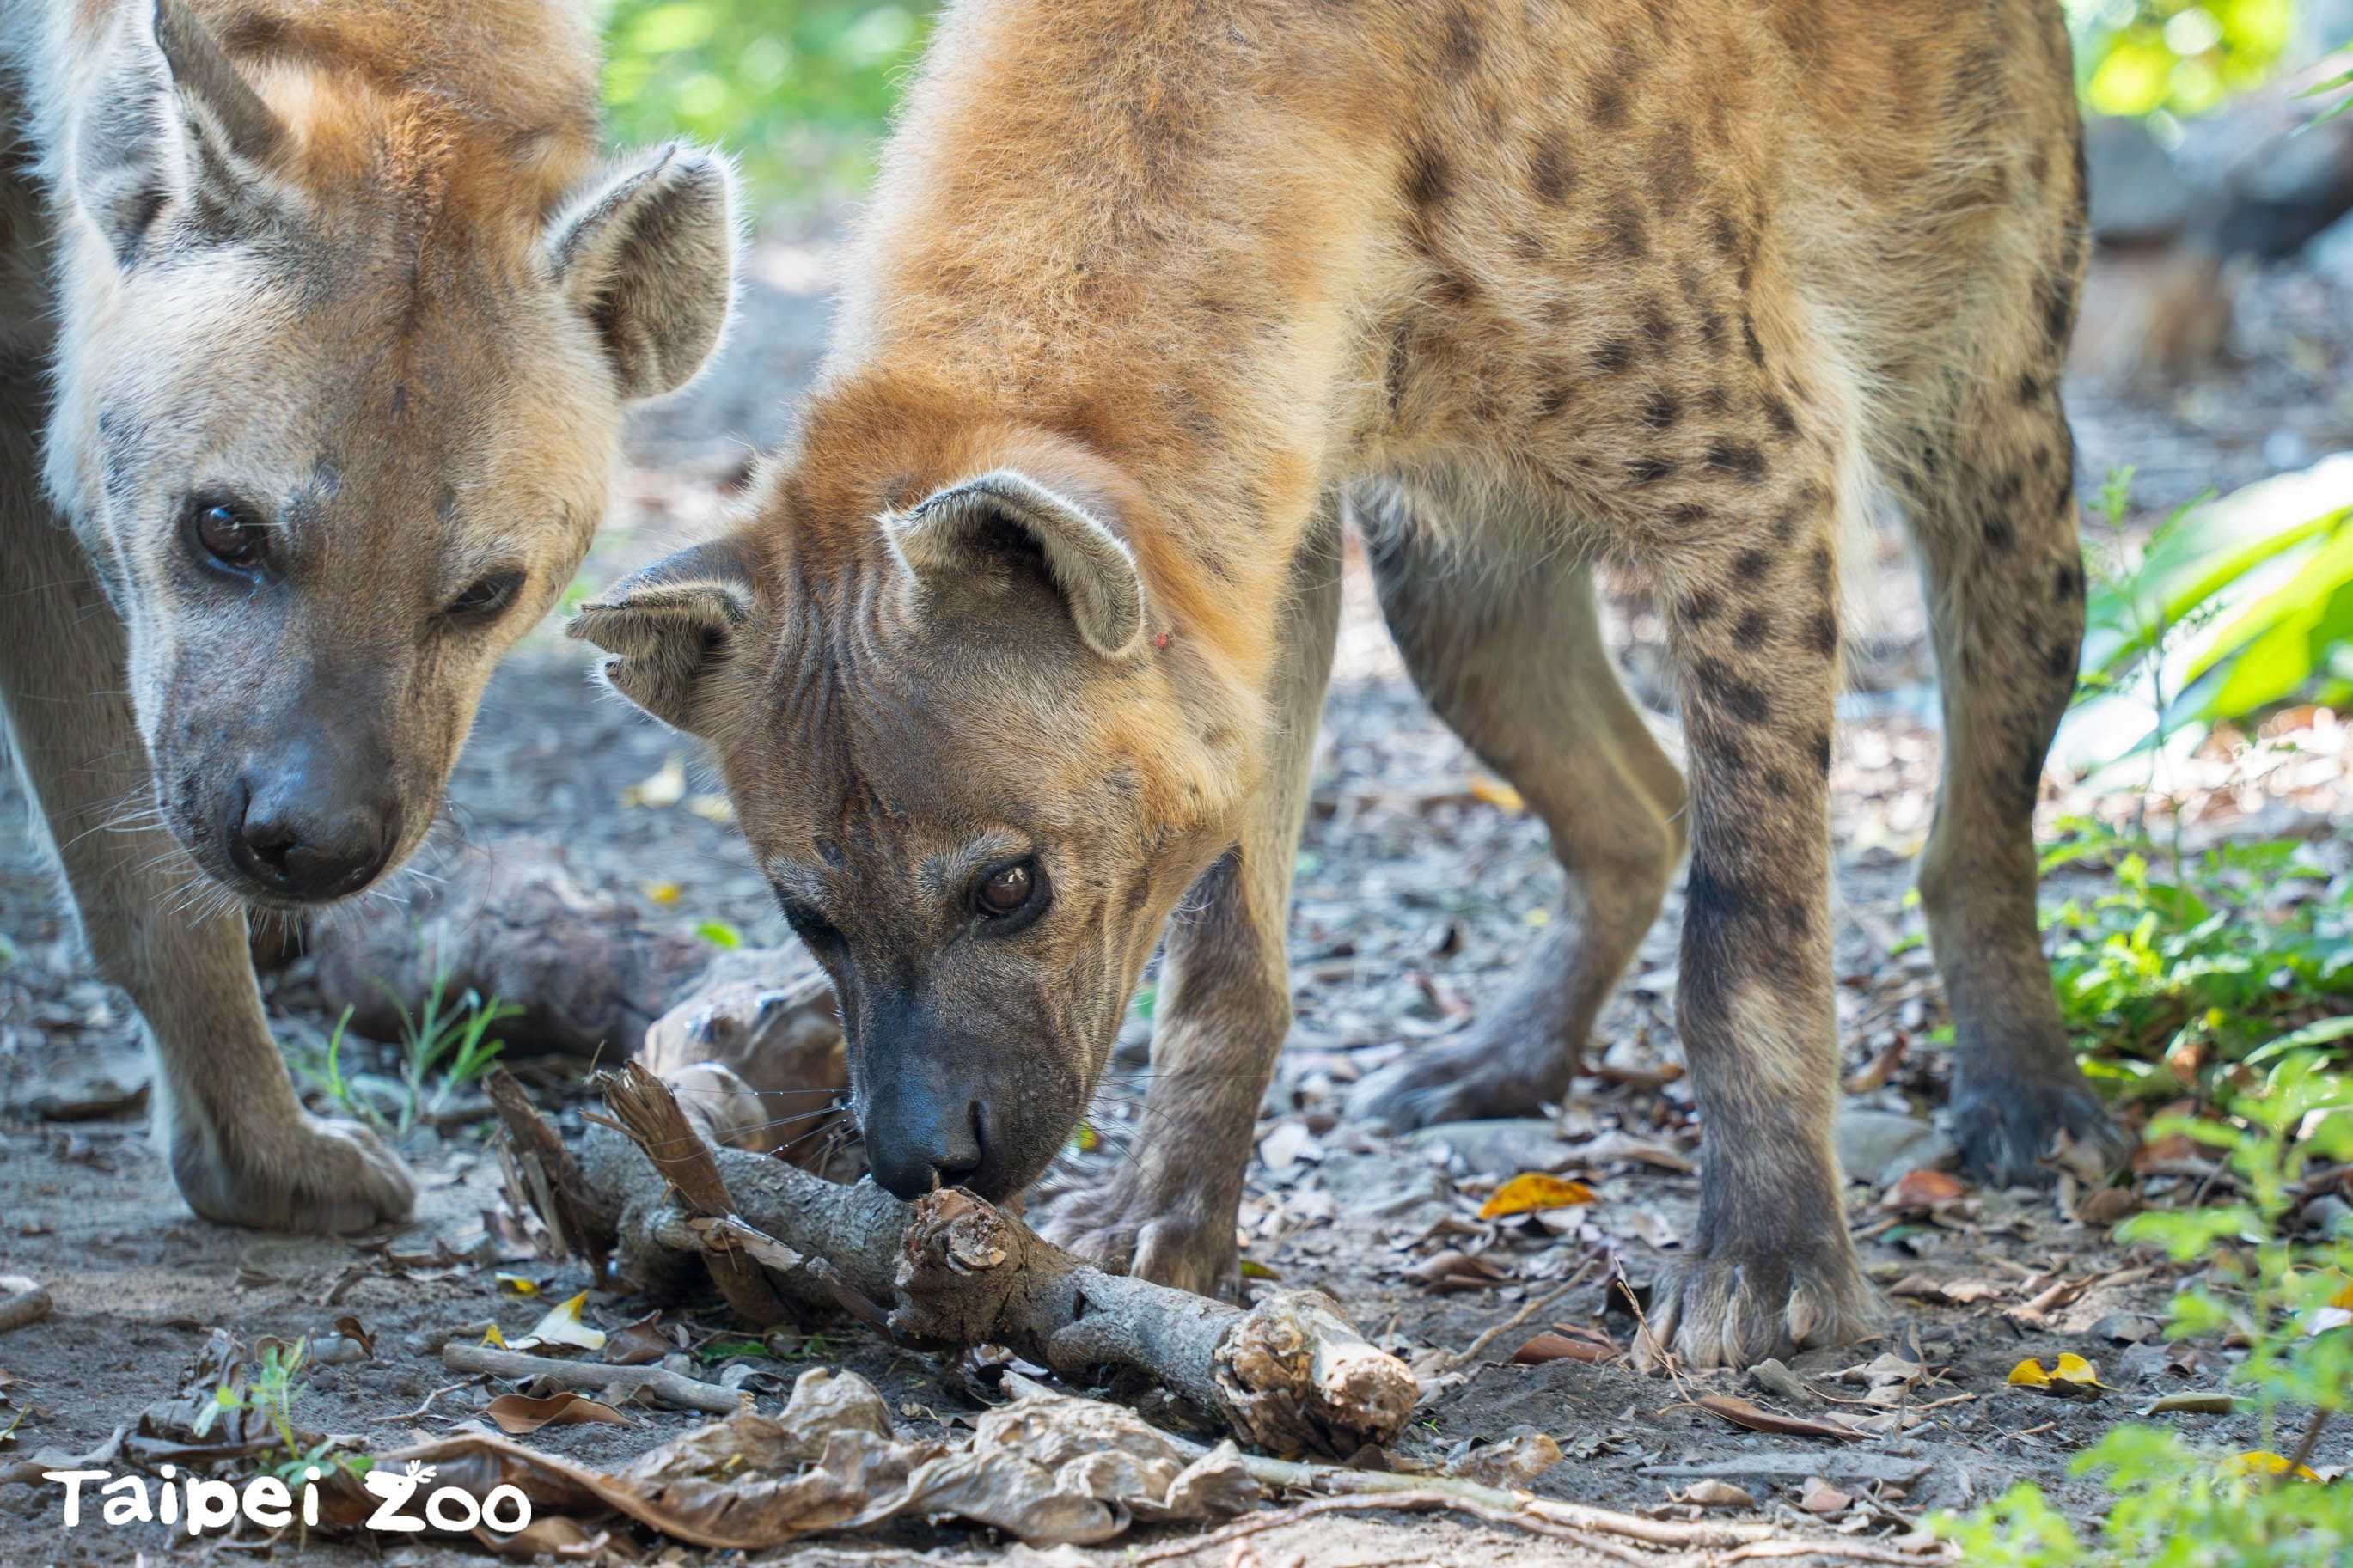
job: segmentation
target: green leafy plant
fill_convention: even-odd
[[[2353,1551],[2353,1485],[2320,1482],[2308,1465],[2327,1426],[2353,1405],[2353,1233],[2299,1239],[2294,1233],[2299,1181],[2311,1160],[2353,1160],[2353,1081],[2326,1052],[2279,1043],[2246,1089],[2231,1096],[2228,1119],[2160,1117],[2148,1131],[2152,1139],[2183,1136],[2222,1153],[2232,1195],[2226,1202],[2137,1215],[2117,1229],[2117,1239],[2161,1247],[2175,1262],[2206,1264],[2173,1299],[2170,1337],[2221,1336],[2247,1349],[2231,1374],[2257,1413],[2263,1447],[2238,1455],[2194,1445],[2166,1427],[2138,1422],[2121,1425],[2073,1461],[2073,1473],[2097,1479],[2111,1500],[2095,1542],[2087,1544],[2031,1482],[1968,1516],[1938,1515],[1930,1527],[1960,1545],[1965,1562],[2030,1568],[2088,1564],[2166,1568],[2229,1563],[2233,1568],[2302,1568],[2343,1563]]]
[[[202,1439],[230,1411],[258,1411],[278,1436],[277,1458],[266,1472],[291,1483],[313,1465],[322,1472],[338,1466],[359,1475],[371,1467],[373,1461],[365,1455],[340,1451],[336,1439],[305,1434],[295,1425],[291,1405],[306,1384],[301,1374],[309,1359],[310,1345],[306,1336],[289,1344],[273,1340],[261,1342],[259,1359],[249,1379],[238,1379],[232,1372],[215,1391],[214,1399],[200,1409],[192,1424],[195,1436]]]
[[[2123,569],[2101,573],[2090,596],[2084,666],[2086,687],[2099,693],[2127,696],[2148,710],[2143,744],[2162,732],[2248,721],[2284,703],[2301,700],[2342,705],[2353,700],[2353,454],[2339,454],[2303,472],[2276,476],[2220,499],[2202,499],[2167,517]],[[2113,475],[2100,506],[2120,541],[2123,496],[2132,474]]]
[[[2195,856],[2168,856],[2147,839],[2089,819],[2070,819],[2042,861],[2046,872],[2073,863],[2103,862],[2113,867],[2110,887],[2095,895],[2065,899],[2043,913],[2059,1003],[2087,1073],[2133,1093],[2167,1098],[2197,1088],[2191,1068],[2263,1059],[2263,1053],[2353,1037],[2353,885],[2333,885],[2319,858],[2308,847],[2289,840],[2226,845]]]
[[[523,1009],[494,996],[486,1000],[470,988],[453,1000],[448,995],[448,972],[438,964],[420,1013],[415,1015],[387,990],[401,1020],[401,1080],[406,1092],[398,1110],[396,1131],[405,1135],[420,1120],[442,1110],[454,1090],[486,1076],[503,1047],[503,1041],[489,1037],[489,1031],[501,1021],[522,1015]]]

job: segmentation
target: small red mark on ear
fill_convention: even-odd
[[[1153,637],[1153,646],[1155,651],[1165,650],[1169,642],[1171,634],[1164,631]]]

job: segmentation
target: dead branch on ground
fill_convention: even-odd
[[[903,1204],[865,1181],[845,1187],[773,1159],[711,1145],[689,1124],[662,1080],[634,1061],[604,1080],[617,1123],[591,1126],[575,1152],[581,1194],[592,1215],[579,1230],[597,1243],[610,1237],[626,1275],[656,1292],[676,1288],[681,1263],[700,1258],[722,1279],[753,1268],[777,1300],[829,1310],[851,1298],[870,1303],[901,1342],[957,1347],[999,1342],[1075,1380],[1109,1366],[1139,1372],[1221,1419],[1245,1442],[1278,1454],[1321,1453],[1343,1456],[1395,1439],[1410,1415],[1419,1389],[1409,1369],[1363,1339],[1329,1299],[1315,1291],[1279,1291],[1248,1310],[1138,1279],[1108,1274],[1040,1239],[1018,1219],[957,1188]],[[512,1095],[500,1101],[522,1163],[546,1141],[516,1128]]]

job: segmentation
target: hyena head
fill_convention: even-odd
[[[168,827],[204,873],[258,902],[291,905],[350,896],[406,858],[425,837],[492,666],[566,584],[602,516],[623,405],[685,382],[714,346],[730,302],[734,246],[728,169],[713,155],[674,147],[615,168],[596,163],[595,50],[566,8],[519,6],[479,37],[421,38],[394,17],[297,12],[266,28],[208,32],[183,0],[131,0],[72,104],[54,155],[65,306],[47,474],[127,631],[129,687]]]
[[[902,1197],[954,1184],[998,1199],[1023,1189],[1055,1158],[1094,1093],[1143,965],[1185,889],[1235,840],[1235,817],[1257,766],[1256,709],[1148,591],[1126,521],[1136,504],[1114,471],[1058,438],[1017,431],[977,436],[928,459],[811,455],[827,438],[821,413],[806,426],[804,455],[774,475],[756,524],[653,565],[586,607],[571,630],[606,648],[610,685],[660,719],[712,742],[749,844],[795,931],[828,969],[841,1003],[857,1113],[876,1181]]]

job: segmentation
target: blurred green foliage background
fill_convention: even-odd
[[[854,195],[871,172],[874,144],[928,32],[933,5],[911,0],[615,0],[607,15],[606,93],[615,137],[638,143],[684,132],[736,150],[757,191],[772,201]],[[2081,88],[2089,107],[2109,115],[2200,114],[2265,79],[2279,65],[2293,38],[2295,0],[2064,0],[2077,44]]]
[[[2261,84],[2277,68],[2292,38],[2294,0],[2067,0],[2068,16],[2077,44],[2079,81],[2088,108],[2105,114],[2138,116],[2162,110],[2183,116],[2206,112],[2237,91]]]
[[[605,89],[611,132],[617,141],[642,143],[681,133],[724,145],[737,154],[759,195],[772,200],[854,195],[871,172],[874,143],[928,30],[931,6],[910,4],[871,4],[850,0],[616,0],[607,16]]]

